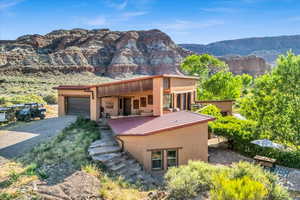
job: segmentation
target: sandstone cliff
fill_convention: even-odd
[[[222,60],[228,64],[230,71],[234,73],[234,74],[238,74],[240,75],[245,73],[251,75],[255,77],[261,75],[265,73],[271,69],[271,67],[270,65],[266,63],[266,61],[262,58],[253,55],[251,56],[237,56],[223,57],[219,57],[220,60]]]
[[[179,47],[171,40],[169,36],[159,30],[139,31],[129,31],[125,32],[113,31],[106,29],[89,30],[79,29],[72,30],[57,30],[44,35],[28,35],[22,36],[13,41],[0,41],[0,72],[19,71],[23,73],[41,72],[45,72],[57,70],[65,73],[72,72],[91,71],[102,75],[115,76],[127,73],[132,73],[145,74],[149,75],[166,73],[171,74],[179,74],[178,67],[181,61],[186,55],[191,53]]]

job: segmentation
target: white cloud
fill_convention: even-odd
[[[105,0],[108,5],[109,6],[118,10],[122,10],[125,9],[128,3],[128,0]]]
[[[101,26],[109,24],[107,22],[107,21],[106,17],[102,16],[99,16],[93,19],[86,20],[85,23],[86,24],[90,26]]]
[[[24,0],[0,0],[0,10],[3,10],[14,6],[22,2]]]
[[[140,16],[145,15],[148,13],[144,11],[138,11],[136,12],[126,12],[122,14],[122,16],[128,18]]]

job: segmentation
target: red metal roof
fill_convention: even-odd
[[[141,116],[137,117],[129,117],[116,119],[112,119],[108,120],[108,123],[112,129],[115,134],[121,136],[142,136],[156,133],[160,133],[162,131],[183,127],[215,120],[210,116],[206,115],[198,114],[192,112],[184,111],[179,112],[174,112],[162,115],[158,117],[150,116],[152,117],[145,117]]]
[[[157,78],[161,77],[174,78],[192,79],[198,80],[200,78],[196,77],[190,76],[170,75],[166,74],[161,74],[163,75],[158,75],[146,76],[135,78],[123,80],[109,82],[93,85],[76,85],[78,86],[72,85],[64,85],[52,88],[55,89],[73,89],[77,90],[77,89],[81,90],[82,89],[86,89],[94,87],[104,86],[120,84],[142,80]]]

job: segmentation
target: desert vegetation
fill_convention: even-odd
[[[227,199],[234,200],[288,200],[289,196],[287,191],[283,187],[276,183],[277,177],[259,167],[246,162],[242,162],[234,164],[230,167],[220,166],[214,166],[206,163],[195,161],[191,161],[188,165],[170,169],[165,176],[167,189],[170,194],[170,199],[182,200],[185,199],[191,199],[200,196],[210,196],[210,199],[215,200],[223,200]]]
[[[44,73],[24,74],[15,72],[18,74],[6,74],[1,76],[0,81],[0,92],[1,96],[0,101],[0,105],[8,105],[18,103],[22,103],[30,101],[38,101],[41,103],[55,104],[57,100],[56,99],[56,91],[52,88],[59,85],[71,85],[96,84],[113,80],[113,79],[105,77],[98,76],[93,73],[87,72],[70,74],[56,73]]]
[[[33,150],[14,161],[9,162],[1,166],[0,181],[0,199],[9,199],[24,198],[34,192],[28,185],[31,182],[38,179],[45,180],[49,183],[54,183],[61,180],[75,171],[80,169],[82,165],[87,165],[90,161],[87,153],[87,149],[91,142],[99,138],[100,136],[99,130],[96,123],[79,117],[75,122],[65,129],[54,138],[38,145],[32,149]],[[65,167],[63,171],[58,169]]]

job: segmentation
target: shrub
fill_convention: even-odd
[[[229,142],[235,150],[242,151],[249,151],[252,149],[247,149],[247,144],[250,144],[251,141],[256,139],[259,137],[257,132],[256,131],[256,122],[251,120],[241,120],[236,118],[236,117],[231,116],[227,116],[216,120],[214,122],[210,123],[209,124],[210,129],[212,130],[215,135],[222,136],[228,139]]]
[[[253,180],[247,176],[244,176],[240,178],[236,179],[231,179],[227,177],[225,173],[222,174],[213,176],[213,182],[214,188],[210,191],[211,199],[212,200],[264,200],[267,193],[267,191],[265,187],[262,183]]]
[[[216,118],[217,119],[223,118],[222,117],[222,116],[219,108],[214,105],[210,104],[206,106],[196,111],[196,112],[200,114],[204,114],[212,116]]]
[[[13,104],[32,103],[31,102],[37,103],[44,104],[46,103],[41,96],[38,96],[33,94],[29,94],[27,95],[20,95],[9,98],[8,101],[12,103]]]
[[[295,150],[285,151],[277,149],[259,147],[258,145],[251,144],[250,142],[257,139],[261,137],[257,129],[257,122],[250,120],[240,120],[235,117],[231,116],[222,117],[214,121],[209,123],[209,127],[215,135],[221,136],[227,138],[233,149],[249,157],[252,157],[256,155],[260,155],[270,157],[276,159],[277,163],[287,167],[296,168],[300,168],[300,150]]]
[[[211,193],[215,200],[243,199],[252,199],[257,198],[257,200],[261,199],[272,200],[288,200],[289,198],[287,191],[277,183],[277,177],[268,172],[264,171],[261,167],[246,162],[242,162],[235,164],[230,168],[224,166],[220,167],[201,162],[191,161],[187,165],[169,169],[165,176],[167,189],[170,193],[170,198],[177,199],[179,200],[193,198],[203,192],[211,191]],[[255,191],[258,191],[258,194],[253,196],[251,193],[255,194]]]
[[[0,97],[0,105],[4,105],[6,103],[6,99],[4,97]]]
[[[47,101],[47,104],[57,104],[57,95],[53,94],[50,94],[45,96],[44,95],[43,99],[46,103]]]
[[[190,161],[187,166],[181,166],[177,168],[172,168],[166,173],[165,177],[167,185],[167,188],[170,193],[170,197],[176,199],[185,199],[192,198],[196,196],[201,192],[209,190],[211,186],[212,180],[212,174],[221,170],[219,167],[213,166],[209,164],[201,162]]]

